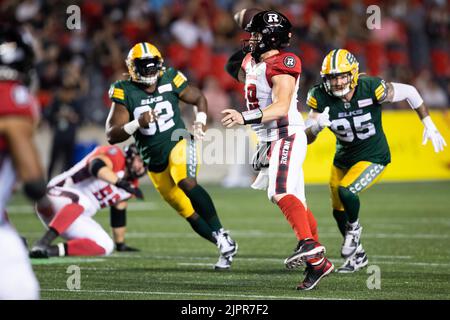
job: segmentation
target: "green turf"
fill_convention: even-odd
[[[317,299],[450,299],[450,182],[439,182],[399,184],[378,184],[362,196],[362,211],[360,218],[363,228],[363,244],[369,256],[369,265],[378,265],[381,271],[381,290],[369,290],[366,284],[369,274],[364,270],[352,275],[333,274],[322,281],[313,292],[299,292],[293,289],[303,276],[301,270],[289,271],[284,268],[283,259],[289,255],[296,244],[292,231],[279,210],[267,200],[265,193],[246,189],[225,189],[217,187],[207,187],[219,211],[223,223],[239,243],[239,252],[235,259],[232,270],[227,272],[217,272],[212,269],[218,255],[215,247],[193,233],[187,223],[173,212],[151,188],[145,189],[146,201],[153,202],[148,210],[135,205],[128,215],[128,244],[142,249],[140,253],[115,253],[109,257],[81,258],[57,258],[41,261],[33,261],[33,267],[41,285],[43,299]],[[309,204],[318,220],[321,242],[327,247],[328,255],[337,267],[342,262],[339,256],[341,237],[330,212],[327,186],[307,186],[307,196]],[[11,220],[31,244],[44,230],[22,196],[18,195],[10,202]],[[69,265],[79,265],[81,272],[81,291],[69,291],[65,283],[70,275],[66,272]],[[108,229],[109,211],[102,211],[95,218]]]

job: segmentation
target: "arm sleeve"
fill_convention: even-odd
[[[412,109],[416,109],[418,108],[423,104],[423,100],[416,88],[414,86],[400,83],[393,83],[394,82],[390,83],[392,84],[394,90],[394,94],[392,102],[398,102],[406,100]]]

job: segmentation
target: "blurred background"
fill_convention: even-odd
[[[244,106],[243,86],[234,81],[224,70],[225,62],[230,55],[241,47],[241,40],[249,36],[234,23],[233,14],[243,8],[257,7],[277,10],[288,16],[294,27],[294,36],[289,49],[302,59],[303,69],[300,86],[298,106],[301,111],[308,111],[305,105],[306,95],[309,88],[320,81],[319,72],[323,57],[334,48],[343,47],[351,51],[359,60],[361,72],[382,77],[387,80],[412,84],[416,86],[428,107],[439,111],[437,124],[449,141],[447,131],[450,126],[448,113],[450,94],[450,59],[449,54],[450,6],[446,0],[343,1],[321,0],[288,1],[174,0],[130,0],[76,1],[36,0],[15,1],[0,0],[0,20],[13,22],[30,38],[36,51],[36,81],[32,86],[41,104],[43,118],[38,137],[44,162],[48,166],[49,176],[53,176],[77,160],[95,145],[105,143],[104,124],[110,105],[108,90],[111,83],[124,77],[126,70],[124,60],[129,50],[136,42],[147,41],[159,47],[167,66],[172,66],[184,72],[191,83],[201,88],[208,99],[210,127],[219,126],[220,111],[228,106]],[[77,4],[81,10],[81,29],[69,30],[66,26],[67,6]],[[368,5],[377,4],[381,10],[381,29],[369,30],[366,25]],[[322,165],[321,159],[333,157],[333,138],[329,136],[312,157]],[[448,148],[440,158],[442,169],[436,178],[450,178],[450,162]],[[213,181],[222,181],[225,176],[230,174],[228,166],[218,170],[206,170],[204,177]],[[413,118],[411,123],[418,136],[416,143],[420,147],[421,123]],[[244,166],[234,173],[237,177],[245,175],[251,178],[251,173]],[[405,102],[385,107],[412,111]],[[184,116],[188,122],[192,121],[192,108],[183,108]],[[392,141],[393,150],[397,144],[403,153],[403,142]],[[431,146],[425,150],[433,157]],[[413,149],[409,151],[413,157],[418,153]]]

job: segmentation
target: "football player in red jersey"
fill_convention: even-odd
[[[37,213],[42,222],[48,227],[48,231],[34,244],[29,256],[36,258],[45,258],[53,256],[86,256],[109,255],[114,250],[114,242],[98,223],[93,220],[93,216],[102,208],[111,207],[111,213],[119,214],[124,218],[128,199],[134,196],[139,199],[143,199],[142,191],[138,188],[138,178],[144,175],[146,171],[143,161],[140,156],[135,145],[126,147],[124,152],[116,146],[104,146],[98,147],[83,159],[67,171],[53,178],[48,185],[47,193],[52,205],[51,211],[46,207],[37,206]],[[50,243],[59,236],[68,241],[55,246]]]
[[[33,138],[39,111],[37,101],[25,85],[28,79],[28,75],[33,66],[33,51],[16,28],[0,24],[0,166],[0,250],[1,254],[0,273],[0,299],[39,299],[39,285],[33,273],[26,248],[15,230],[9,222],[6,213],[6,207],[17,178],[23,183],[25,195],[32,201],[36,201],[45,206],[48,200],[45,195],[46,187],[43,168]]]
[[[234,54],[225,68],[238,80],[245,83],[245,94],[248,111],[240,112],[233,109],[224,109],[222,122],[225,127],[230,128],[237,124],[242,125],[249,124],[259,137],[259,146],[253,162],[254,169],[261,171],[252,187],[259,189],[268,189],[268,199],[278,205],[293,229],[298,240],[298,244],[293,254],[285,260],[286,268],[293,268],[306,263],[306,278],[297,286],[297,290],[309,290],[315,287],[322,278],[334,270],[334,265],[324,256],[325,247],[318,242],[317,223],[306,203],[302,165],[306,155],[307,144],[303,119],[297,108],[297,94],[301,69],[301,61],[295,54],[281,50],[289,45],[291,34],[291,24],[285,16],[275,11],[261,11],[253,16],[250,22],[244,27],[251,35],[245,54]],[[240,67],[236,68],[240,56],[242,60]]]

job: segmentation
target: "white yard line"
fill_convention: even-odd
[[[177,263],[177,265],[182,266],[212,266],[215,264],[211,263]]]
[[[112,290],[74,290],[62,289],[51,288],[47,289],[41,289],[41,291],[46,292],[57,292],[80,293],[89,293],[122,294],[150,295],[158,295],[181,296],[196,296],[215,297],[219,298],[232,297],[240,298],[259,299],[270,299],[281,300],[285,299],[302,300],[348,300],[350,299],[345,299],[333,297],[325,298],[310,297],[294,296],[283,296],[257,295],[235,294],[230,294],[224,293],[220,294],[210,293],[183,292],[172,292],[150,291],[134,291]]]

